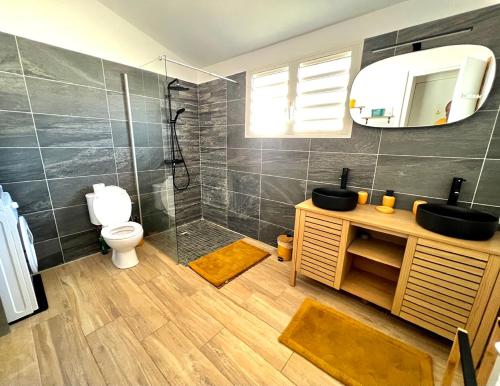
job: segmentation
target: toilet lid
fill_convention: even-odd
[[[131,201],[129,196],[125,190],[116,186],[107,186],[103,189],[99,190],[95,197],[93,204],[94,213],[97,219],[103,226],[107,226],[115,224],[122,223],[129,221],[131,214]]]

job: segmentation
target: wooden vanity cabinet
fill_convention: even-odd
[[[498,302],[493,300],[495,283],[500,271],[500,233],[490,240],[483,242],[454,239],[430,232],[417,225],[413,215],[407,211],[397,210],[393,216],[379,213],[370,205],[358,206],[355,210],[348,212],[327,211],[316,207],[308,200],[296,206],[294,249],[290,283],[295,286],[296,275],[301,274],[334,288],[346,291],[389,310],[395,315],[449,339],[453,338],[458,327],[465,328],[469,333],[476,361],[481,350],[473,344],[485,345],[487,333],[478,330],[491,322],[484,320],[485,314],[489,319],[498,312]]]

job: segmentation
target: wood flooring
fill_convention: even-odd
[[[174,262],[149,244],[138,247],[139,265],[127,270],[119,270],[112,265],[110,255],[96,254],[42,273],[50,306],[49,310],[12,326],[10,334],[0,338],[0,385],[222,385],[340,385],[334,379],[277,341],[278,337],[305,298],[312,297],[388,334],[428,352],[433,358],[436,383],[441,379],[450,346],[447,342],[352,296],[339,292],[299,275],[296,288],[288,285],[290,262],[280,262],[272,255],[220,289],[216,289],[188,268]],[[271,248],[255,241],[246,239],[261,247]]]

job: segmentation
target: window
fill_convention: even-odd
[[[352,80],[352,65],[353,51],[349,50],[341,53],[320,57],[310,60],[292,62],[286,65],[263,71],[248,73],[247,86],[247,114],[246,137],[349,137],[352,125],[347,106],[348,91]]]

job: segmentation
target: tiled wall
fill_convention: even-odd
[[[326,185],[338,185],[343,166],[350,168],[349,188],[356,190],[367,190],[373,203],[379,203],[386,189],[396,190],[396,207],[409,209],[415,199],[421,198],[433,202],[445,202],[453,176],[464,177],[467,181],[463,186],[459,204],[500,214],[500,124],[497,119],[500,105],[499,75],[497,75],[495,85],[486,103],[478,113],[462,122],[440,127],[415,129],[376,129],[354,125],[350,139],[250,139],[244,137],[245,73],[233,76],[240,82],[238,86],[218,80],[199,84],[201,162],[203,216],[237,231],[273,244],[277,234],[294,227],[294,205],[309,197],[313,188]],[[473,26],[472,32],[422,43],[423,49],[450,44],[482,44],[492,49],[498,59],[500,55],[500,5],[393,32],[365,40],[363,56],[363,66],[392,55],[406,53],[407,49],[379,54],[370,53],[373,48],[466,27]]]
[[[156,74],[6,34],[0,33],[0,183],[20,205],[20,213],[25,216],[33,232],[40,268],[45,269],[97,251],[97,232],[89,220],[85,197],[94,183],[117,184],[126,189],[135,201],[133,213],[137,214],[137,195],[133,174],[130,144],[125,113],[121,73],[128,72],[137,151],[141,197],[145,233],[149,234],[165,230],[169,225],[169,218],[158,206],[161,184],[166,178],[162,129],[161,88],[160,77]]]

